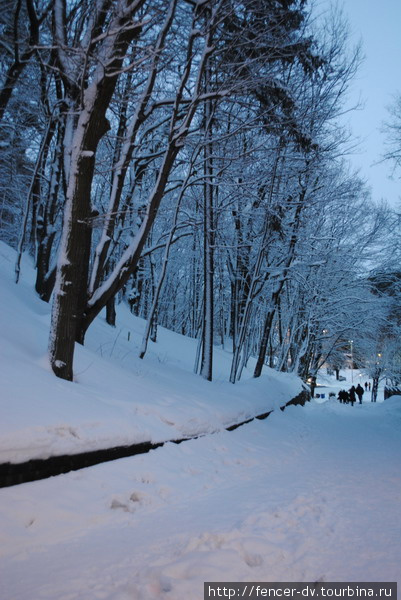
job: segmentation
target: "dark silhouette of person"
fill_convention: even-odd
[[[349,391],[349,396],[352,407],[353,406],[355,401],[356,401],[356,391],[355,386],[352,386]]]
[[[367,391],[368,387],[368,383],[366,382],[365,381],[364,388],[365,386],[365,391]]]
[[[355,390],[357,397],[358,395],[359,403],[362,404],[362,399],[364,392],[363,388],[359,383]]]
[[[369,381],[368,386],[369,391],[371,391],[371,384]]]

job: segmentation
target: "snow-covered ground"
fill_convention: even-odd
[[[24,258],[21,282],[16,286],[13,280],[15,253],[0,241],[0,415],[0,462],[21,462],[31,459],[150,441],[155,442],[182,438],[217,430],[283,405],[302,391],[301,381],[266,368],[266,374],[258,380],[252,379],[250,371],[245,373],[243,380],[234,386],[228,382],[231,354],[216,348],[214,379],[213,385],[193,373],[196,350],[195,341],[160,328],[157,344],[151,343],[144,361],[138,358],[144,325],[143,321],[132,316],[125,305],[118,306],[117,328],[112,328],[100,317],[88,331],[85,347],[77,346],[74,366],[75,382],[71,383],[55,378],[48,363],[47,350],[51,307],[39,299],[33,291],[34,273],[29,259]]]
[[[204,581],[396,581],[401,588],[401,396],[374,404],[368,401],[352,407],[327,398],[273,413],[266,421],[254,421],[232,432],[223,431],[222,426],[284,403],[300,390],[300,381],[270,371],[257,382],[248,377],[236,387],[225,382],[231,356],[223,351],[217,351],[216,382],[209,383],[192,374],[194,342],[164,331],[143,362],[136,358],[142,323],[123,310],[114,331],[100,319],[88,334],[87,347],[77,349],[76,383],[59,382],[50,372],[45,356],[49,309],[32,294],[32,274],[27,263],[24,267],[25,278],[17,288],[12,282],[13,252],[1,245],[0,353],[1,382],[0,463],[148,439],[155,441],[197,433],[207,434],[179,445],[170,444],[144,455],[119,460],[44,480],[0,490],[0,600],[201,600]],[[327,392],[339,385],[323,376]]]
[[[315,391],[315,397],[318,402],[325,402],[330,396],[330,394],[335,394],[336,398],[340,389],[349,390],[353,384],[355,387],[359,384],[361,385],[364,391],[363,398],[363,402],[371,402],[371,390],[368,388],[365,389],[365,383],[373,382],[369,379],[364,371],[359,369],[347,370],[341,371],[341,377],[345,378],[342,380],[336,381],[335,377],[327,374],[323,368],[319,373],[317,381],[317,387]],[[384,393],[385,381],[383,378],[379,383],[377,402],[383,402],[384,398]]]
[[[0,569],[0,597],[5,600],[53,599],[58,600],[201,600],[204,581],[398,581],[401,585],[401,435],[401,397],[381,403],[350,407],[333,402],[288,408],[284,413],[277,411],[265,421],[255,421],[232,432],[217,433],[178,445],[170,444],[145,455],[124,459],[46,480],[0,490],[0,527],[2,534]]]

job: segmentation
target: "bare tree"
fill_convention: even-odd
[[[384,158],[393,162],[395,170],[401,168],[401,94],[398,93],[389,109],[390,119],[384,126],[384,131],[387,137],[386,141],[388,148]]]

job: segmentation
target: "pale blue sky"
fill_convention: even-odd
[[[401,173],[396,174],[393,182],[389,178],[392,168],[389,163],[373,164],[381,160],[384,149],[384,134],[380,131],[383,121],[388,119],[387,108],[396,92],[401,92],[401,0],[339,0],[338,4],[343,7],[344,13],[348,17],[353,42],[362,41],[365,58],[357,77],[353,82],[350,92],[350,102],[355,103],[360,96],[365,107],[345,118],[361,142],[356,155],[352,157],[352,163],[361,170],[361,174],[370,184],[375,201],[385,197],[392,206],[401,204]],[[330,0],[317,0],[317,5],[324,6]]]

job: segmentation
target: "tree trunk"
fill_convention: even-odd
[[[377,400],[378,391],[379,377],[377,376],[372,378],[372,385],[371,398],[371,402],[376,402]]]
[[[202,347],[201,376],[210,381],[212,380],[213,355],[214,325],[214,227],[213,204],[213,186],[212,182],[213,170],[211,155],[211,149],[208,143],[207,148],[208,155],[205,162],[206,176],[205,188],[204,225],[204,314],[203,318],[204,322]]]
[[[110,33],[104,42],[104,54],[96,65],[92,80],[83,92],[68,80],[72,68],[64,51],[63,36],[65,26],[62,3],[55,3],[54,17],[56,21],[55,34],[57,39],[60,65],[69,95],[70,115],[70,125],[75,124],[73,131],[66,127],[66,136],[71,142],[71,157],[66,169],[68,181],[64,219],[54,297],[49,345],[49,355],[52,368],[57,376],[71,381],[73,377],[73,361],[75,340],[83,344],[86,329],[83,320],[87,303],[87,296],[91,240],[90,218],[91,214],[91,188],[93,179],[96,150],[100,140],[110,127],[109,123],[105,115],[111,100],[128,46],[142,28],[140,24],[132,27],[131,20],[134,14],[120,10],[110,24]]]
[[[115,297],[113,297],[107,302],[106,307],[106,321],[110,326],[115,327],[116,323],[116,316],[115,301]]]
[[[53,245],[56,234],[55,223],[59,192],[61,182],[63,174],[63,147],[62,140],[64,132],[64,124],[60,118],[57,134],[57,141],[54,153],[49,186],[48,198],[40,204],[36,232],[37,254],[36,259],[37,269],[35,289],[41,299],[47,302],[49,301],[55,282],[56,266],[50,267],[50,263]]]
[[[73,363],[74,345],[76,340],[83,343],[83,334],[81,323],[86,303],[83,292],[86,288],[90,251],[91,231],[89,225],[92,173],[94,161],[93,157],[80,157],[76,158],[77,174],[72,176],[69,188],[70,197],[66,199],[68,204],[65,216],[58,267],[52,313],[51,333],[49,345],[49,351],[52,368],[55,374],[59,377],[72,381],[73,375]],[[73,174],[75,165],[71,167]]]
[[[256,290],[260,279],[261,270],[265,259],[266,246],[269,233],[270,233],[270,221],[266,215],[263,225],[263,233],[252,273],[247,295],[238,324],[238,329],[236,337],[236,343],[233,349],[233,356],[229,381],[234,384],[237,380],[241,360],[241,356],[247,333],[252,312],[252,303],[257,294]],[[268,202],[271,206],[277,182],[279,165],[281,157],[281,146],[279,146],[273,164],[271,179],[268,192]],[[264,196],[265,192],[264,188],[260,191]]]
[[[284,285],[284,279],[279,283],[278,287],[272,296],[272,308],[268,312],[266,316],[263,331],[257,362],[255,366],[254,373],[255,379],[261,375],[266,355],[267,348],[270,338],[274,318],[278,304],[278,300],[282,289]]]
[[[201,368],[200,373],[202,377],[212,382],[213,356],[214,328],[214,244],[215,240],[214,223],[214,209],[213,204],[214,200],[213,177],[213,160],[212,158],[213,146],[211,139],[213,130],[212,115],[213,111],[212,100],[208,99],[205,103],[204,111],[205,125],[205,149],[204,174],[205,178],[204,185],[204,260],[203,264],[204,294],[204,324],[203,331]],[[210,62],[208,60],[205,70],[205,93],[208,93],[210,89],[212,72]],[[209,20],[209,10],[205,19]],[[209,42],[211,42],[211,36]]]

